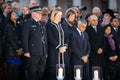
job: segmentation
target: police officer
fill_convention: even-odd
[[[24,54],[27,58],[28,56],[28,80],[43,80],[43,76],[46,63],[47,53],[47,46],[46,41],[47,43],[46,39],[47,41],[46,34],[46,30],[44,26],[42,25],[40,21],[42,16],[41,13],[42,13],[42,9],[38,6],[33,6],[35,7],[30,8],[31,12],[31,18],[27,21],[24,23],[22,31],[22,38],[23,46]]]

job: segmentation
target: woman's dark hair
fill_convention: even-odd
[[[76,18],[76,14],[75,11],[71,8],[70,8],[66,11],[65,16],[67,19],[68,19],[70,15],[73,15],[74,14]]]
[[[88,22],[88,18],[93,14],[89,13],[87,14],[86,14],[85,18],[86,22]]]
[[[109,27],[113,28],[112,27],[109,23],[107,26],[106,24],[103,28],[104,34],[105,32],[105,30]]]
[[[11,16],[14,11],[12,11],[9,13],[8,14],[6,18],[6,23],[8,24],[12,24],[10,23],[14,24],[15,23],[11,20]]]

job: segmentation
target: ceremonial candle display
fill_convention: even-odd
[[[63,68],[60,67],[58,70],[58,77],[61,78],[63,77]]]
[[[96,80],[100,79],[98,77],[98,70],[95,70],[94,73],[94,79]]]
[[[80,79],[81,72],[80,69],[76,69],[76,79]]]

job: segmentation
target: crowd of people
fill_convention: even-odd
[[[29,5],[22,8],[22,14],[19,13],[20,8],[19,5],[20,3],[2,0],[0,0],[0,80],[57,80],[57,75],[58,77],[57,70],[60,66],[65,72],[61,75],[65,78],[62,80],[75,80],[75,76],[74,72],[75,66],[82,66],[82,80],[93,80],[94,76],[93,75],[93,67],[99,67],[99,75],[98,73],[99,80],[120,80],[120,14],[119,12],[108,9],[102,12],[99,7],[94,7],[91,12],[86,15],[85,19],[81,19],[82,14],[82,10],[77,7],[78,6],[73,6],[67,9],[63,18],[62,8],[58,5],[52,8],[48,7],[43,7],[39,6],[35,0],[30,0]]]

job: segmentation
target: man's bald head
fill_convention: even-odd
[[[90,21],[90,25],[95,26],[99,25],[98,24],[98,17],[96,15],[92,15],[89,17]]]

